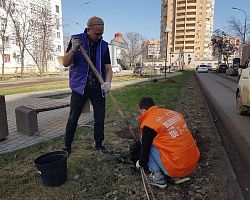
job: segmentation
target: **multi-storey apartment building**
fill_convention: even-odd
[[[19,46],[25,45],[24,52],[23,67],[24,65],[24,73],[30,71],[35,72],[33,71],[39,72],[39,64],[41,70],[41,65],[46,66],[46,71],[56,71],[60,66],[56,57],[64,54],[63,39],[62,12],[61,0],[8,0],[4,1],[0,0],[0,25],[1,23],[0,37],[4,36],[4,52],[3,49],[2,42],[0,39],[0,54],[4,53],[4,60],[0,55],[0,70],[4,61],[4,70],[6,74],[11,73],[20,73],[22,51]]]
[[[194,65],[196,61],[212,60],[212,56],[211,37],[213,32],[214,16],[214,0],[162,0],[161,13],[161,54],[164,58],[167,50],[167,58],[168,62],[172,57],[172,62],[178,58],[180,53],[184,54],[184,61],[186,65]]]
[[[143,62],[150,61],[153,59],[157,59],[156,60],[160,57],[160,40],[158,39],[151,39],[149,40],[148,40],[144,42],[143,41],[142,48],[143,49],[142,54]]]

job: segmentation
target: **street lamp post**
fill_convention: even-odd
[[[76,20],[76,26],[78,27],[79,26],[79,23],[78,23],[78,13],[79,13],[79,10],[83,6],[88,4],[91,3],[88,1],[88,2],[85,2],[80,5],[77,10],[77,12],[76,12],[76,17],[75,20]],[[78,29],[78,28],[77,29]],[[77,31],[78,31],[78,30]]]
[[[234,7],[231,8],[233,9],[242,11],[245,15],[245,20],[244,27],[243,40],[244,45],[246,41],[246,26],[247,20],[247,16],[246,12],[242,9]]]
[[[167,55],[168,41],[168,34],[170,31],[170,30],[167,26],[165,30],[166,38],[166,42],[165,57],[165,69],[164,67],[165,78],[166,80],[166,76],[167,64],[167,57],[168,53]]]

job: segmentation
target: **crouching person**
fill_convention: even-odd
[[[138,118],[140,123],[140,129],[142,133],[142,141],[140,157],[136,164],[137,168],[149,166],[148,167],[151,172],[149,177],[151,184],[163,188],[167,187],[167,183],[164,174],[171,177],[180,178],[187,176],[195,170],[200,156],[200,152],[190,131],[189,130],[182,114],[171,110],[159,108],[150,97],[143,97],[139,103],[139,107],[141,114]]]

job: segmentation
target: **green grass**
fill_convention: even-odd
[[[135,80],[141,78],[146,78],[144,76],[142,77],[136,75],[130,74],[132,75],[114,75],[113,78],[112,82],[120,82],[124,81]]]
[[[67,88],[68,86],[68,82],[65,81],[65,83],[60,83],[54,84],[56,83],[50,84],[44,84],[33,86],[16,88],[14,89],[7,89],[1,90],[0,94],[1,93],[3,95],[7,95],[23,93],[31,92],[35,92],[39,91],[48,90],[60,89]]]
[[[129,165],[121,164],[117,161],[117,156],[108,156],[102,155],[94,151],[93,142],[93,128],[80,127],[77,131],[73,145],[73,152],[68,159],[68,179],[65,184],[59,187],[46,187],[41,184],[41,181],[33,162],[36,157],[50,151],[61,149],[63,145],[63,137],[56,138],[30,147],[6,154],[0,155],[0,164],[1,168],[0,173],[0,199],[41,199],[45,200],[56,199],[113,199],[115,195],[119,199],[126,199],[129,195],[129,190],[133,189],[133,185],[137,182],[140,182],[140,174],[133,171]],[[174,109],[176,101],[185,82],[190,78],[192,72],[184,72],[182,75],[170,78],[176,82],[174,83],[164,80],[154,83],[155,82],[142,83],[122,88],[112,91],[112,93],[118,101],[120,105],[133,127],[138,126],[135,118],[138,114],[138,102],[141,97],[146,96],[152,97],[158,105]],[[127,139],[122,139],[117,136],[115,132],[124,128],[124,123],[114,107],[109,96],[107,96],[105,132],[105,142],[111,149],[122,152],[129,155],[127,147],[132,140]]]

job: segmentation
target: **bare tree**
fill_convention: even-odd
[[[10,1],[5,0],[1,0],[0,3],[0,7],[2,7],[4,11],[1,15],[0,20],[1,25],[0,29],[0,33],[1,45],[0,51],[2,58],[2,79],[4,78],[5,74],[5,51],[6,45],[9,41],[10,39],[10,35],[8,35],[7,30],[8,22],[10,14],[13,8],[12,6],[13,6],[12,2]]]
[[[23,77],[24,69],[24,65],[25,51],[27,47],[30,43],[31,42],[30,38],[31,34],[31,25],[30,21],[31,19],[29,13],[29,9],[27,3],[24,2],[26,1],[18,0],[18,4],[15,9],[15,11],[10,13],[11,19],[12,19],[16,43],[19,48],[20,53],[21,71],[21,77]]]
[[[227,63],[228,66],[228,60],[231,55],[235,52],[237,48],[236,47],[234,43],[233,45],[230,41],[230,36],[228,35],[224,32],[218,29],[217,29],[212,36],[211,41],[212,41],[213,53],[214,56],[218,56],[218,63],[221,63],[221,59],[223,56],[223,60]]]
[[[143,43],[144,39],[139,33],[131,32],[127,32],[129,33],[126,33],[124,38],[126,42],[128,50],[123,52],[123,60],[128,60],[130,69],[133,66],[131,65],[135,65],[136,61],[136,60],[141,53],[142,51],[141,44]]]
[[[53,44],[53,40],[55,39],[55,35],[54,34],[53,29],[55,26],[59,26],[57,21],[53,21],[53,18],[51,10],[50,5],[48,2],[44,1],[40,1],[40,2],[39,6],[38,4],[34,5],[31,16],[32,16],[33,20],[31,22],[32,32],[31,30],[32,36],[32,44],[29,49],[30,49],[29,52],[37,65],[41,75],[42,75],[47,71],[47,67],[48,61],[52,59],[54,50],[55,52],[55,48]]]
[[[229,29],[232,33],[234,35],[240,38],[243,43],[244,41],[244,33],[245,29],[244,25],[245,26],[242,22],[242,21],[239,20],[234,17],[231,17],[228,21],[228,31]],[[246,27],[246,37],[247,39],[250,33],[250,27],[248,24]]]

